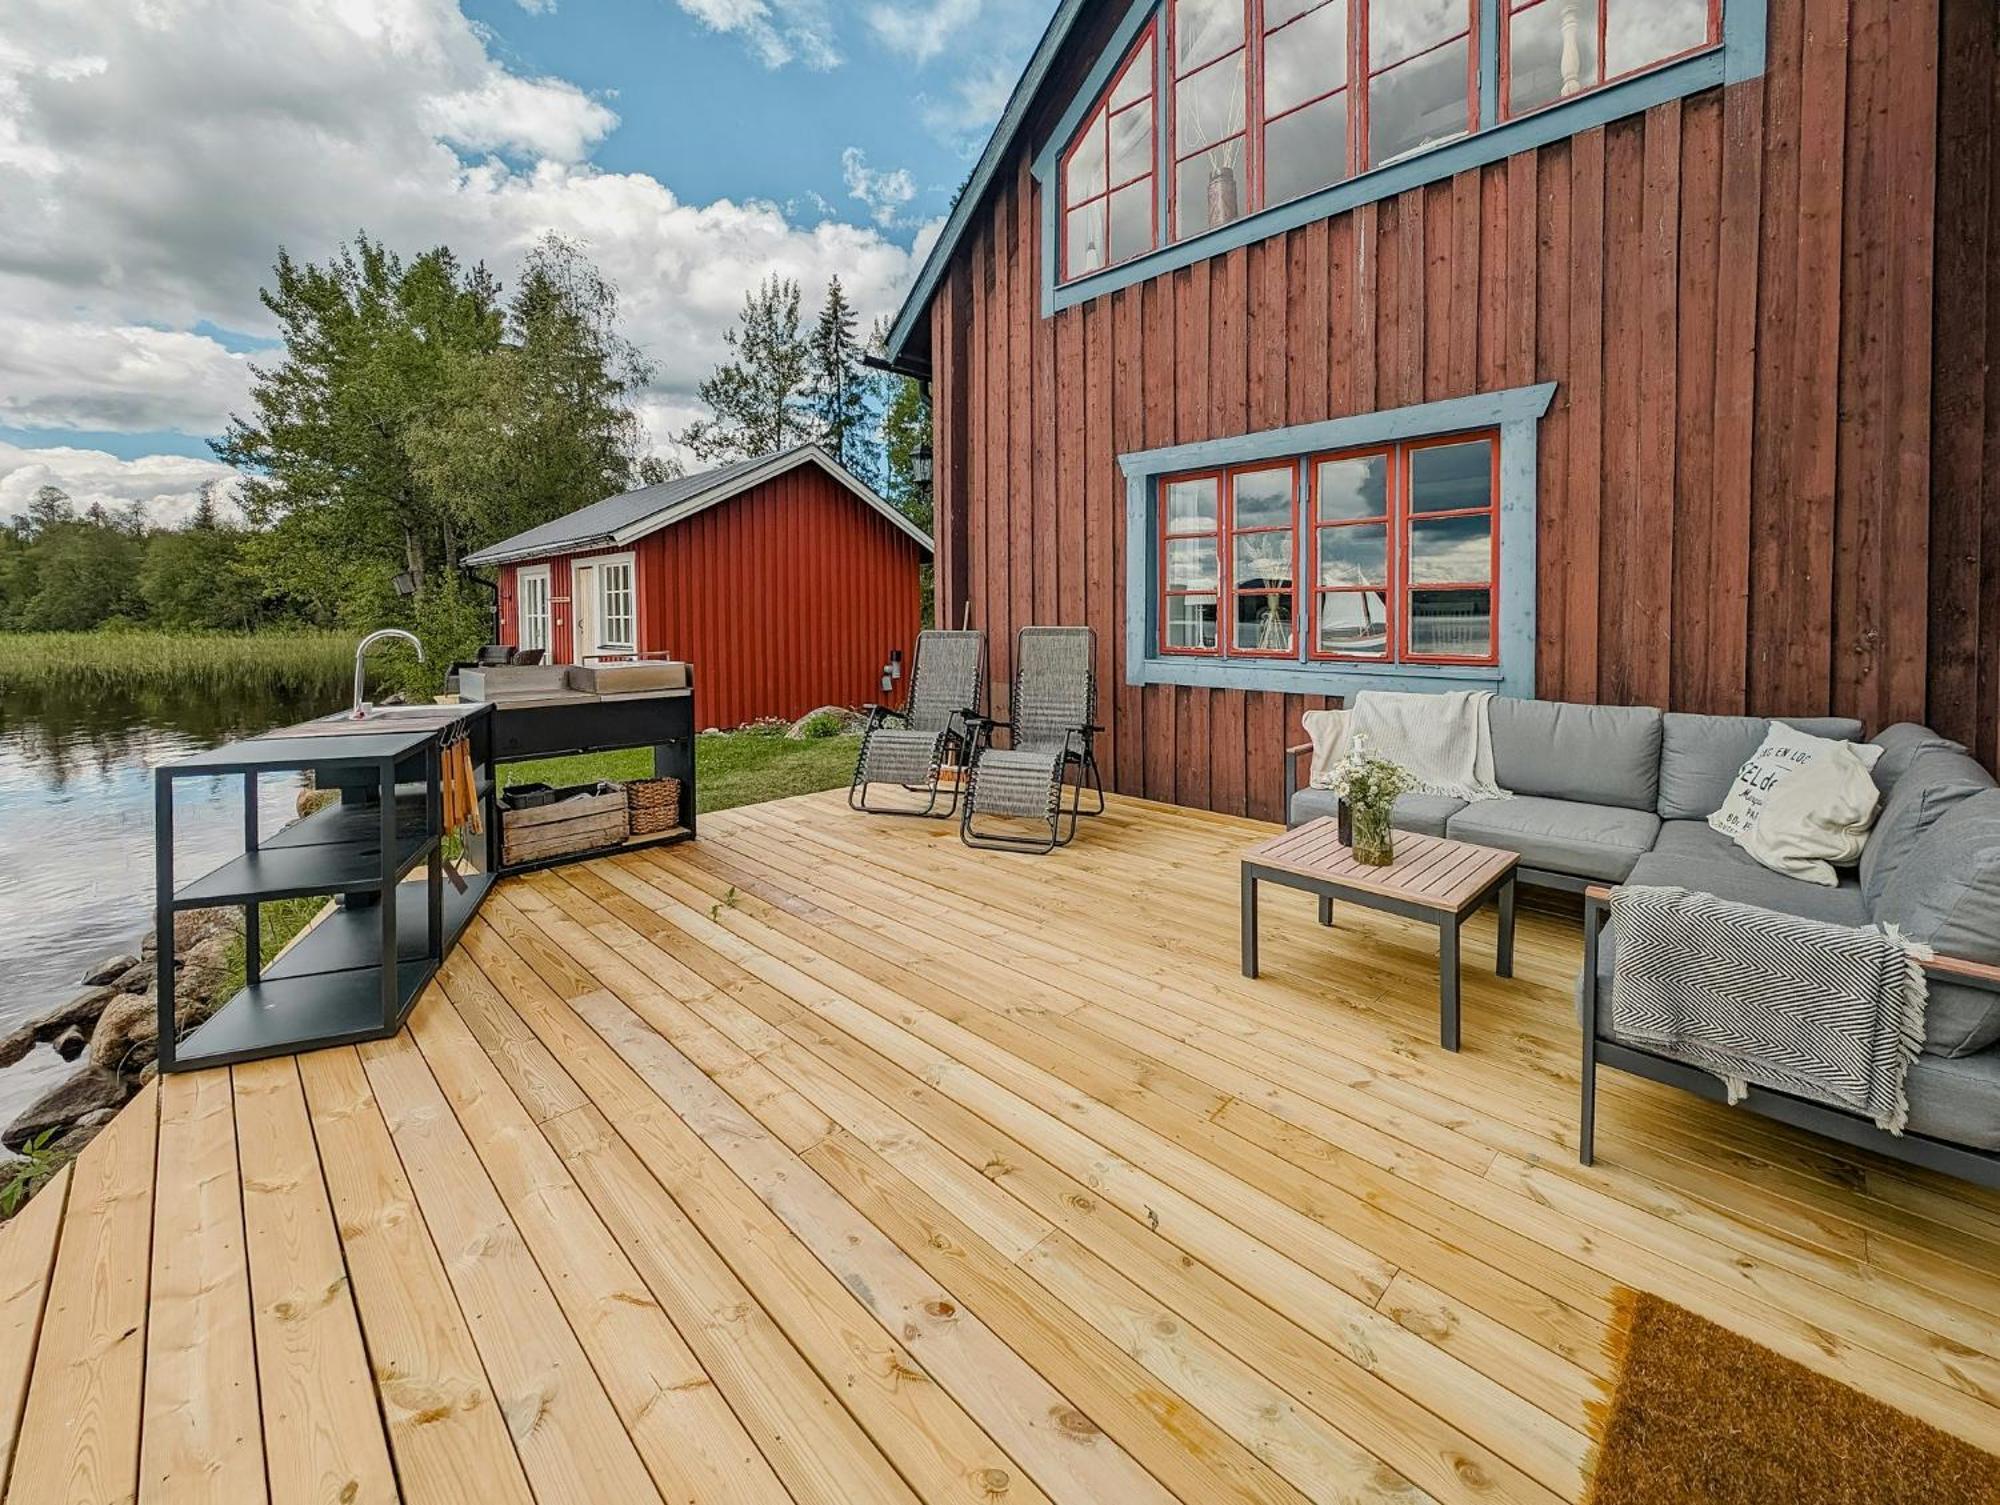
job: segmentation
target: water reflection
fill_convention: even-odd
[[[319,686],[267,682],[248,676],[180,684],[88,685],[0,692],[0,1032],[72,995],[78,975],[102,955],[136,947],[150,925],[153,894],[151,769],[163,761],[330,710],[343,698],[337,675]],[[233,779],[180,784],[176,818],[180,868],[192,876],[240,848],[240,785]],[[0,1075],[0,1124],[71,1068],[45,1048]],[[259,791],[263,825],[269,831],[290,817],[296,799],[297,779],[266,780]]]

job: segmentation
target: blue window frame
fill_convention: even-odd
[[[1135,0],[1035,162],[1043,215],[1043,313],[1055,311],[1295,227],[1474,168],[1716,85],[1756,77],[1764,71],[1768,0]],[[1149,178],[1151,226],[1127,225],[1123,242],[1148,249],[1094,267],[1064,254],[1065,165],[1117,90],[1134,93],[1129,65],[1141,56],[1156,70],[1146,100],[1154,157]],[[1391,16],[1423,20],[1409,37],[1379,19]],[[1128,214],[1138,212],[1141,194],[1130,190]]]
[[[1535,691],[1537,432],[1556,390],[1550,383],[1126,455],[1126,657],[1127,681],[1345,696],[1363,689],[1487,687],[1526,697]],[[1236,568],[1244,537],[1271,543],[1253,551],[1273,567]],[[1258,478],[1254,515],[1244,514],[1237,477]],[[1380,460],[1379,486],[1363,471]]]

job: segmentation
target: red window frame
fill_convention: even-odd
[[[1500,65],[1500,94],[1497,118],[1503,120],[1520,119],[1619,82],[1721,46],[1723,0],[1708,0],[1708,25],[1704,42],[1611,76],[1602,73],[1608,38],[1608,0],[1589,0],[1595,6],[1595,39],[1600,78],[1594,83],[1580,89],[1576,95],[1562,96],[1516,111],[1512,104],[1511,31],[1515,15],[1561,0],[1501,0],[1500,15],[1499,61]]]
[[[1160,606],[1156,646],[1162,654],[1178,656],[1222,657],[1226,643],[1228,587],[1225,541],[1228,517],[1227,471],[1211,470],[1179,473],[1161,477],[1157,484],[1158,506],[1158,589],[1156,593]],[[1214,594],[1216,613],[1216,644],[1210,648],[1169,646],[1167,602],[1176,597],[1199,597]],[[1216,590],[1169,589],[1168,558],[1170,541],[1206,538],[1214,543],[1217,563]],[[1209,529],[1170,531],[1166,494],[1173,484],[1211,480],[1216,486],[1215,524]]]
[[[1396,493],[1401,519],[1398,527],[1395,566],[1397,589],[1394,611],[1402,627],[1396,639],[1402,663],[1488,666],[1498,663],[1500,619],[1499,437],[1491,431],[1476,431],[1403,442],[1398,448],[1398,485]],[[1490,546],[1487,581],[1411,583],[1409,572],[1412,530],[1418,522],[1482,516],[1488,519]],[[1412,597],[1415,590],[1467,593],[1486,590],[1489,603],[1489,649],[1484,655],[1421,654],[1414,649]],[[1410,502],[1415,455],[1425,450],[1464,444],[1479,441],[1487,444],[1489,471],[1487,501],[1483,506],[1416,513]]]
[[[1240,0],[1244,8],[1243,46],[1196,63],[1184,73],[1179,70],[1176,31],[1180,0],[1167,0],[1164,45],[1166,97],[1155,124],[1167,133],[1169,183],[1155,187],[1167,197],[1167,244],[1183,240],[1178,215],[1178,179],[1182,162],[1240,138],[1244,144],[1244,199],[1238,218],[1267,209],[1265,169],[1266,137],[1271,124],[1344,91],[1348,101],[1348,156],[1340,182],[1381,165],[1372,161],[1369,101],[1375,79],[1463,39],[1466,44],[1466,135],[1479,130],[1479,0],[1464,0],[1467,27],[1376,70],[1370,56],[1370,11],[1376,0],[1348,0],[1347,83],[1288,108],[1273,119],[1264,119],[1264,56],[1268,39],[1323,7],[1327,0],[1268,30],[1264,25],[1265,0]],[[1184,80],[1234,57],[1239,49],[1244,57],[1245,85],[1244,129],[1183,157],[1178,150],[1179,86]]]
[[[1374,665],[1395,664],[1400,656],[1398,510],[1400,445],[1391,444],[1366,446],[1316,454],[1309,458],[1311,573],[1311,630],[1306,637],[1308,658],[1323,662],[1350,662]],[[1320,612],[1324,597],[1333,594],[1374,594],[1372,586],[1327,586],[1321,579],[1320,533],[1342,527],[1381,526],[1385,539],[1385,577],[1380,592],[1385,602],[1385,650],[1382,654],[1346,653],[1320,648]],[[1324,520],[1321,510],[1320,470],[1324,463],[1380,456],[1385,461],[1384,512],[1366,517]]]
[[[1061,281],[1066,282],[1094,274],[1158,249],[1160,188],[1157,169],[1161,120],[1158,108],[1158,21],[1149,21],[1128,49],[1086,121],[1062,156],[1057,183]],[[1113,118],[1141,108],[1152,112],[1153,147],[1145,171],[1122,181],[1112,181],[1111,124]],[[1114,259],[1111,251],[1111,196],[1142,181],[1150,184],[1146,245],[1127,256]],[[1072,269],[1070,262],[1069,227],[1073,212],[1099,202],[1104,204],[1105,259],[1101,266],[1084,270]],[[1070,163],[1091,133],[1098,133],[1103,150],[1104,184],[1102,191],[1071,203],[1068,191]],[[1153,67],[1147,70],[1144,95],[1113,110],[1110,103],[1151,43]]]
[[[1225,472],[1224,520],[1227,546],[1221,558],[1226,609],[1221,618],[1227,633],[1217,632],[1229,658],[1268,658],[1296,660],[1301,639],[1301,616],[1298,602],[1299,466],[1296,458],[1257,462],[1232,467]],[[1289,585],[1282,593],[1267,590],[1238,593],[1235,564],[1236,540],[1245,535],[1283,533],[1288,540],[1287,567]],[[1236,646],[1236,603],[1240,593],[1260,598],[1282,594],[1289,602],[1290,644],[1280,649],[1249,649]],[[1258,525],[1243,527],[1237,526],[1235,484],[1239,476],[1281,473],[1286,477],[1289,521],[1282,526]]]

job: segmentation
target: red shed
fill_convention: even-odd
[[[806,445],[608,498],[467,556],[471,567],[497,566],[503,639],[524,648],[542,647],[555,663],[596,662],[642,654],[674,656],[697,666],[702,723],[726,728],[764,717],[796,718],[823,704],[857,705],[880,697],[882,666],[899,650],[908,663],[920,625],[920,568],[931,558],[931,539],[817,445]]]

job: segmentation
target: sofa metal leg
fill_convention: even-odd
[[[1334,900],[1329,896],[1321,895],[1318,900],[1318,923],[1324,927],[1331,927],[1334,922]]]
[[[1580,1028],[1582,1038],[1581,1095],[1578,1152],[1580,1165],[1594,1165],[1594,1141],[1597,1076],[1597,1041],[1598,977],[1602,908],[1596,898],[1586,898],[1584,919],[1584,947]]]

